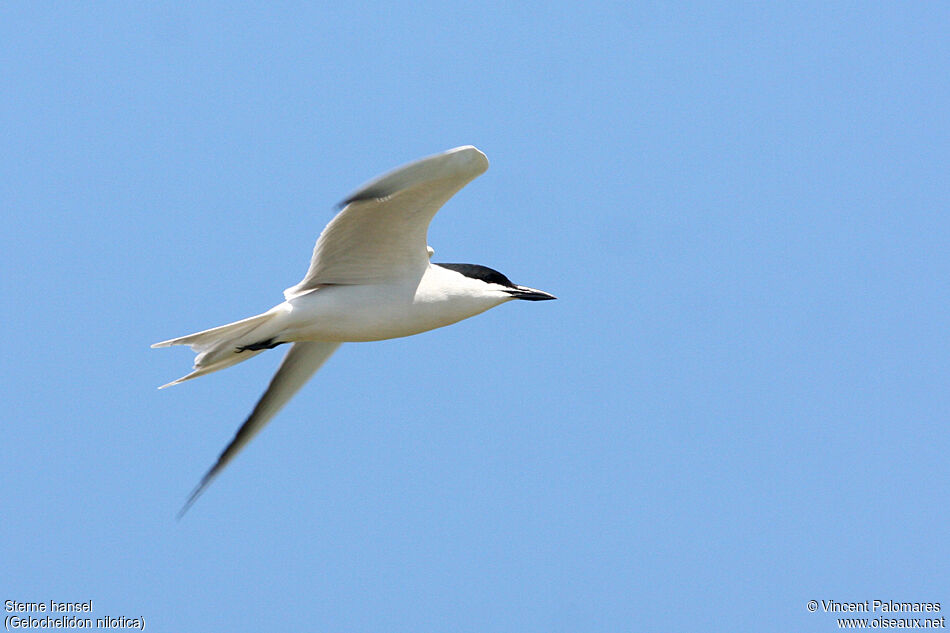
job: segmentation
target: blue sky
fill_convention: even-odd
[[[0,600],[93,602],[96,616],[143,617],[152,631],[825,631],[836,630],[833,615],[806,611],[808,599],[950,601],[948,481],[950,220],[947,5],[940,3],[562,3],[268,4],[104,2],[0,5],[0,102],[4,401]],[[404,162],[465,143],[486,152],[493,166],[442,209],[429,231],[437,260],[481,263],[560,297],[559,302],[509,304],[449,328],[406,339],[346,346],[222,475],[180,523],[173,516],[257,399],[282,355],[280,350],[171,390],[154,389],[191,367],[187,350],[150,350],[148,344],[262,312],[305,273],[314,239],[343,197],[367,179]]]

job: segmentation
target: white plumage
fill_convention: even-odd
[[[454,323],[513,299],[542,300],[555,298],[547,293],[511,283],[504,275],[481,265],[430,263],[432,249],[427,246],[426,235],[430,220],[446,201],[489,166],[486,156],[472,146],[464,146],[413,162],[369,182],[346,199],[344,208],[330,221],[317,240],[308,271],[301,281],[284,292],[285,301],[260,315],[198,333],[153,344],[153,348],[187,344],[196,354],[193,372],[162,387],[170,386],[235,364],[278,345],[291,342],[292,346],[256,407],[181,509],[181,516],[220,471],[311,377],[342,342],[379,340],[407,336]]]

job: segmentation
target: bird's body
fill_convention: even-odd
[[[256,407],[183,508],[183,513],[226,464],[277,412],[343,342],[374,341],[409,336],[455,323],[513,299],[539,300],[554,299],[552,295],[512,283],[504,275],[486,267],[472,264],[441,264],[429,262],[433,251],[426,245],[425,234],[431,217],[451,196],[488,167],[487,158],[474,147],[466,146],[411,163],[369,183],[348,198],[342,211],[325,228],[317,242],[308,273],[301,282],[285,291],[285,301],[260,315],[198,333],[158,343],[152,346],[188,345],[197,352],[194,371],[164,387],[231,366],[277,345],[289,343],[293,345]]]
[[[490,296],[479,292],[481,283],[437,264],[429,264],[418,278],[388,284],[327,286],[284,302],[272,309],[280,314],[280,341],[322,341],[355,342],[375,341],[408,336],[452,324],[485,311],[513,297]]]

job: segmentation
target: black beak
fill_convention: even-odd
[[[516,286],[506,291],[516,299],[523,300],[536,301],[553,300],[558,298],[550,294],[536,289],[523,286]]]

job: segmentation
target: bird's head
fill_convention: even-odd
[[[439,263],[435,265],[457,272],[471,279],[478,280],[486,285],[486,291],[497,292],[501,295],[516,299],[535,301],[552,300],[558,298],[553,295],[540,290],[515,284],[503,274],[488,267],[475,264]]]

